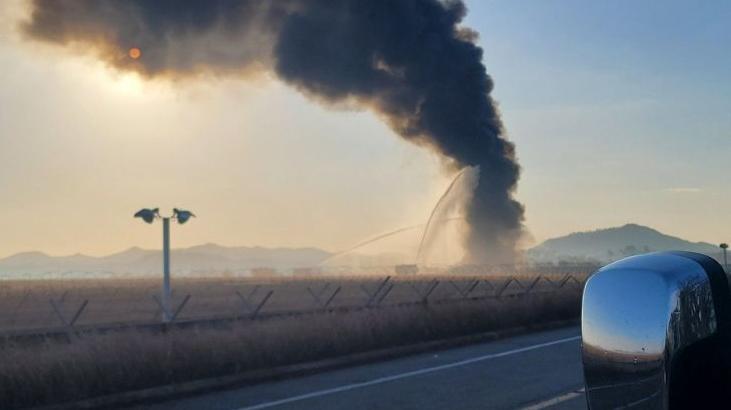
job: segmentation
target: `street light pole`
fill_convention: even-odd
[[[724,265],[724,269],[727,274],[728,274],[728,269],[727,250],[729,246],[729,245],[725,243],[721,243],[719,246],[723,251]]]
[[[159,208],[150,209],[146,208],[134,213],[134,217],[140,218],[149,224],[153,223],[155,219],[162,219],[163,225],[163,283],[160,303],[162,310],[162,321],[166,324],[170,323],[173,319],[171,316],[172,312],[171,305],[170,249],[170,223],[172,218],[181,225],[187,222],[190,218],[196,216],[191,212],[186,210],[174,208],[172,217],[161,217],[159,213]]]
[[[162,218],[163,226],[163,278],[162,301],[163,308],[162,318],[164,323],[169,323],[171,319],[170,314],[171,285],[170,284],[170,218],[167,217]]]

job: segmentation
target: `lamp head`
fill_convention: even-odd
[[[179,222],[177,223],[183,224],[187,222],[191,217],[195,217],[195,215],[191,212],[187,210],[177,209],[179,208],[174,208],[173,211],[173,217]]]
[[[149,224],[153,222],[155,218],[159,218],[159,208],[154,208],[152,209],[147,208],[139,210],[133,217],[140,218],[144,221]]]

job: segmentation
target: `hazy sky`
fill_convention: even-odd
[[[378,233],[423,222],[449,180],[442,174],[437,156],[400,140],[371,113],[325,110],[270,77],[247,81],[222,78],[185,83],[146,82],[133,75],[114,72],[91,57],[25,41],[13,28],[25,13],[22,1],[12,0],[0,6],[0,257],[24,250],[42,250],[54,254],[105,254],[132,246],[159,247],[159,226],[147,226],[130,218],[137,209],[148,206],[191,208],[200,218],[183,227],[174,227],[174,246],[214,242],[229,245],[316,246],[336,251]],[[517,197],[527,206],[527,225],[536,241],[574,231],[636,222],[693,240],[729,241],[725,204],[731,202],[726,180],[731,142],[731,85],[728,80],[731,7],[729,2],[664,2],[509,1],[471,1],[466,24],[478,31],[510,138],[514,141],[524,170]]]

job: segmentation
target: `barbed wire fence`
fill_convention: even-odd
[[[489,273],[478,273],[474,268],[450,274],[363,276],[334,276],[250,278],[185,278],[174,281],[169,324],[161,323],[164,307],[159,298],[159,285],[156,280],[111,280],[29,281],[0,283],[0,340],[30,339],[53,336],[74,340],[84,333],[108,331],[123,328],[139,328],[164,331],[172,326],[196,326],[243,320],[265,320],[278,317],[331,313],[421,305],[528,297],[532,295],[579,292],[593,269],[589,266],[578,269],[548,269],[500,274],[491,269]]]

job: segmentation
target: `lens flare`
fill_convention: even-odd
[[[131,48],[130,47],[128,54],[130,58],[135,59],[135,60],[140,58],[142,54],[141,50],[139,48],[135,47]]]

